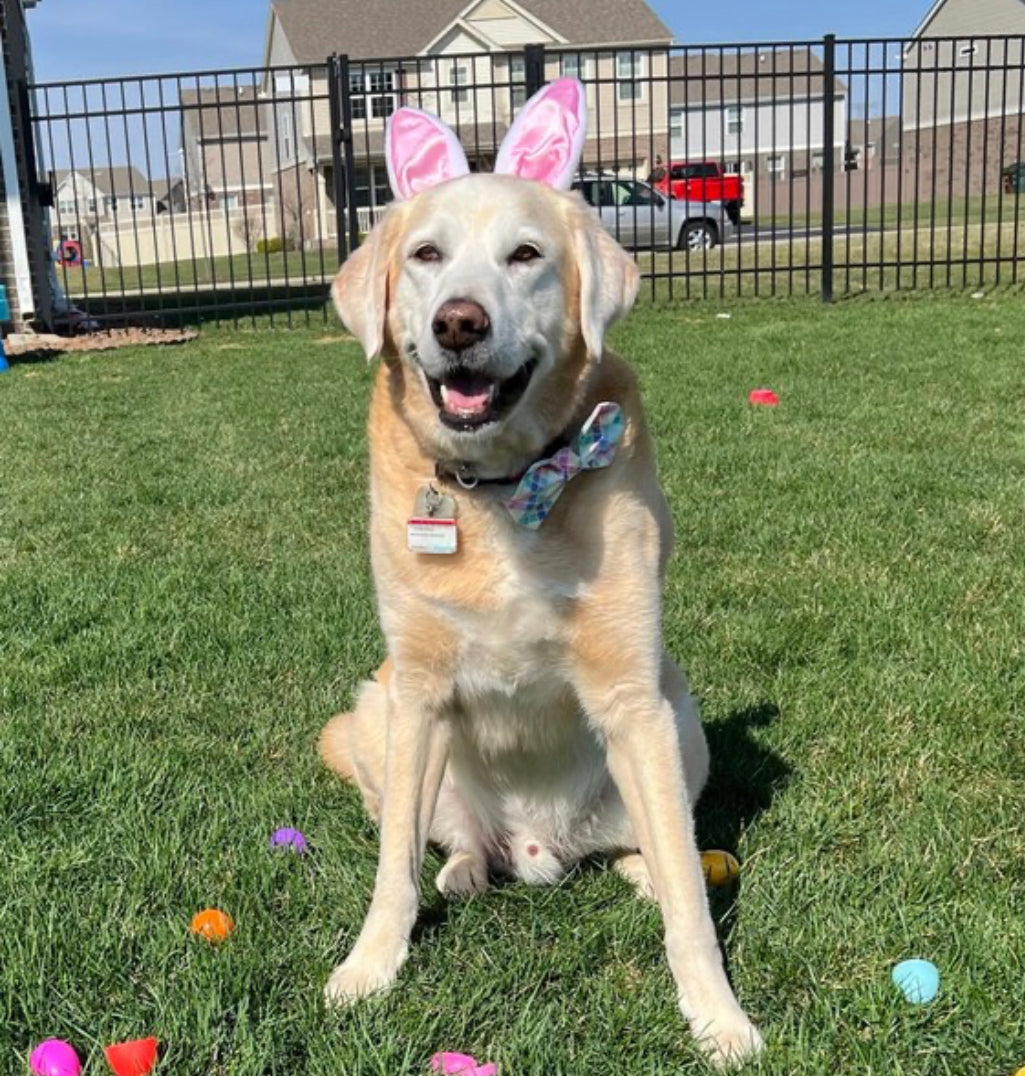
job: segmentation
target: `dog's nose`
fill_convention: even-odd
[[[458,352],[466,349],[479,342],[489,333],[490,321],[486,312],[481,305],[471,300],[463,299],[455,299],[443,303],[436,313],[432,323],[433,334],[442,348]]]

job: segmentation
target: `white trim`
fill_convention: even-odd
[[[465,21],[473,10],[481,4],[484,0],[472,0],[466,7],[461,10],[452,21],[444,26],[420,51],[417,55],[424,56],[429,55],[432,48],[452,29],[458,26],[472,36],[479,37],[483,32],[476,28],[472,31],[465,25]],[[502,0],[502,2],[530,23],[551,36],[556,43],[569,44],[568,39],[557,33],[534,15],[522,7],[513,0]],[[517,51],[494,45],[489,51]]]
[[[483,51],[489,53],[501,51],[501,47],[492,42],[476,28],[472,28],[461,19],[458,18],[447,26],[445,32],[434,39],[428,47],[432,47],[440,41],[447,34],[453,31],[458,30],[478,43]],[[430,53],[431,57],[449,55],[442,52]],[[425,55],[423,52],[417,55]]]
[[[936,0],[923,20],[912,34],[910,39],[915,40],[921,37],[924,32],[943,6],[947,3],[947,0]]]
[[[22,208],[21,195],[14,142],[7,80],[6,63],[0,59],[0,157],[2,161],[7,212],[15,272],[15,288],[20,310],[23,316],[30,312],[35,313],[36,305],[32,290],[31,273],[26,236],[26,226]],[[41,234],[39,241],[44,241]]]

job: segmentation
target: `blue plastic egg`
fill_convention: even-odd
[[[911,1004],[926,1004],[932,1001],[938,994],[940,979],[938,968],[931,962],[921,959],[910,959],[901,962],[894,967],[892,974],[893,981]]]

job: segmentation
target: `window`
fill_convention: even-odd
[[[354,120],[365,120],[368,115],[368,94],[369,96],[369,115],[375,118],[382,119],[391,115],[395,108],[394,87],[394,71],[350,71],[349,84],[351,115]]]
[[[728,175],[738,175],[745,176],[750,175],[752,169],[751,162],[747,160],[735,160],[733,161],[727,161],[724,166],[724,173]]]
[[[651,189],[636,182],[621,181],[616,184],[618,191],[617,201],[619,205],[630,206],[662,205],[662,199]]]
[[[136,195],[132,197],[132,208],[136,211],[140,211],[145,209],[145,199],[141,196]]]
[[[282,112],[279,116],[279,142],[278,147],[280,161],[292,161],[294,148],[292,118],[290,112]]]
[[[393,93],[394,87],[394,74],[390,72],[377,71],[368,73],[368,87],[371,94],[371,113],[374,118],[385,118],[391,115],[394,110],[395,105]]]
[[[375,206],[385,206],[392,198],[389,180],[386,167],[379,165],[373,167],[372,172],[373,181],[371,189]]]
[[[818,151],[813,151],[811,155],[811,168],[812,172],[819,173],[823,172],[824,162],[824,152],[820,150]]]
[[[675,112],[671,115],[670,122],[670,132],[671,138],[675,143],[683,139],[683,131],[684,125],[682,112]]]
[[[638,100],[643,97],[643,86],[639,79],[643,77],[643,55],[636,52],[618,52],[617,57],[617,96],[619,101],[627,101]]]
[[[58,204],[59,213],[63,215],[74,215],[76,211],[76,205],[74,201],[60,200]]]
[[[511,106],[513,110],[520,108],[526,101],[527,96],[525,81],[526,77],[525,58],[521,56],[510,58],[510,90]]]
[[[362,72],[350,72],[349,79],[349,84],[351,115],[354,120],[361,120],[367,117],[365,91],[365,80]]]
[[[781,179],[785,176],[786,168],[786,162],[784,156],[769,156],[766,160],[766,167],[769,174]]]
[[[356,168],[353,173],[354,185],[354,199],[355,205],[359,207],[368,206],[371,204],[371,183],[370,170],[363,168]]]
[[[469,82],[469,74],[468,67],[464,64],[452,64],[450,71],[450,82],[453,87],[465,87]],[[469,91],[464,88],[454,88],[452,91],[452,100],[457,104],[463,104],[468,102],[469,98]]]
[[[741,106],[727,106],[726,111],[726,123],[727,133],[733,135],[738,135],[742,133],[744,128],[743,112]]]
[[[670,175],[673,180],[685,180],[705,178],[717,178],[719,174],[718,168],[715,162],[703,162],[699,163],[673,165]]]
[[[97,209],[97,203],[95,199],[90,199],[87,204],[88,212],[92,213],[96,213]]]
[[[103,198],[104,210],[116,214],[118,206],[118,200],[116,196],[106,196]]]
[[[586,76],[586,58],[578,53],[562,54],[561,62],[561,76],[582,79]]]

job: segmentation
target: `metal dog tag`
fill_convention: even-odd
[[[450,495],[441,493],[429,484],[418,489],[412,517],[407,521],[407,544],[410,551],[423,554],[454,554],[458,548],[458,531],[456,521],[456,500]]]

